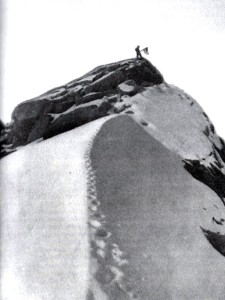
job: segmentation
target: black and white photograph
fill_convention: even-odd
[[[225,0],[0,0],[0,227],[0,299],[5,300],[225,300],[225,58]]]

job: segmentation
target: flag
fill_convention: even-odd
[[[144,51],[145,54],[149,54],[148,49],[148,47],[145,48],[141,50]]]

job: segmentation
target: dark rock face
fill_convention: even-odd
[[[27,139],[27,143],[29,143],[34,141],[37,139],[42,138],[44,134],[45,134],[48,129],[51,122],[53,118],[48,114],[45,115],[41,116],[40,117],[37,121],[36,121],[34,125],[30,131],[28,136]]]
[[[184,162],[184,168],[196,179],[200,181],[210,187],[221,199],[225,206],[225,175],[223,170],[225,159],[224,160],[225,146],[224,142],[220,137],[221,146],[220,148],[213,143],[214,150],[210,153],[212,160],[209,164],[205,164],[205,159],[201,160],[191,160],[187,159],[183,160]]]
[[[25,145],[40,138],[48,138],[107,115],[113,103],[119,101],[120,95],[125,94],[133,95],[144,86],[150,86],[165,82],[162,76],[159,72],[148,60],[144,59],[139,60],[135,59],[130,59],[115,63],[98,67],[81,77],[65,85],[53,89],[33,99],[23,102],[16,107],[12,114],[12,118],[11,127],[4,136],[4,143],[7,145],[12,144],[11,148],[14,149],[19,146]],[[124,82],[133,87],[130,92],[125,92],[117,87]],[[7,152],[2,149],[1,157],[11,152]],[[91,103],[97,100],[103,103],[101,104]],[[84,103],[89,105],[82,106]]]
[[[215,151],[210,154],[213,156],[213,163],[210,163],[210,166],[204,165],[204,160],[183,160],[184,164],[184,168],[196,179],[206,185],[214,191],[220,198],[223,204],[225,205],[225,177],[223,165],[224,161],[224,154],[225,150],[224,143],[222,139],[220,140],[222,147],[220,148],[216,147],[213,143]],[[203,233],[211,245],[220,253],[225,257],[225,235],[221,234],[218,232],[214,232],[205,228],[201,228]],[[224,226],[225,224],[225,219],[217,219],[213,217],[211,222],[215,222],[217,225]]]
[[[221,199],[225,206],[225,200],[224,202],[225,194],[225,176],[216,166],[212,165],[209,167],[204,166],[200,161],[196,160],[186,160],[184,161],[185,163],[184,168],[196,179],[207,185],[213,190],[214,190]]]
[[[209,230],[207,230],[203,228],[201,228],[205,236],[212,246],[220,253],[224,256],[225,256],[225,236],[220,234],[220,233],[213,232]]]
[[[0,120],[0,133],[5,127],[4,123]]]
[[[5,127],[4,123],[0,120],[0,153],[4,152],[3,151],[3,144],[6,139],[6,134],[4,132]]]
[[[112,72],[105,75],[93,83],[87,86],[84,90],[84,94],[88,94],[91,92],[99,92],[106,91],[111,89],[115,89],[118,85],[126,79],[126,74],[123,73],[122,70],[119,70]]]
[[[42,132],[44,140],[45,139],[46,139],[74,128],[99,118],[105,116],[108,110],[110,109],[111,105],[108,101],[102,101],[98,100],[94,103],[89,105],[81,105],[73,109],[61,114],[44,130],[46,132]]]

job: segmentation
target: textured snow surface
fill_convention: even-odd
[[[165,146],[179,154],[184,158],[191,159],[197,159],[208,156],[212,149],[212,144],[208,138],[202,133],[205,129],[206,125],[210,124],[204,115],[201,108],[194,99],[178,88],[165,84],[160,85],[147,88],[143,92],[131,97],[124,97],[124,101],[132,105],[131,109],[135,112],[132,116],[138,123],[144,121],[149,124],[145,128],[148,132],[158,140],[162,142]]]
[[[99,129],[106,117],[38,144],[29,145],[1,161],[1,211],[1,300],[38,300],[85,299],[88,286],[89,254],[87,216],[87,177],[84,154],[88,147],[90,139]]]
[[[110,233],[110,238],[101,238],[105,242],[103,250],[98,239],[93,240],[95,259],[99,262],[94,274],[109,299],[138,299],[142,300],[155,299],[194,299],[198,300],[213,299],[224,299],[225,289],[224,281],[225,271],[225,258],[210,245],[200,227],[225,234],[224,225],[219,225],[213,222],[212,218],[225,220],[225,214],[224,207],[219,197],[209,188],[195,179],[184,169],[180,156],[170,151],[146,132],[128,116],[120,116],[104,123],[94,141],[91,153],[92,165],[96,175],[96,193],[97,199],[100,203],[98,210],[99,220],[103,214],[102,227]]]

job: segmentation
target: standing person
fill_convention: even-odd
[[[135,49],[137,57],[138,60],[138,58],[142,59],[141,51],[140,50],[140,46],[137,46]]]

